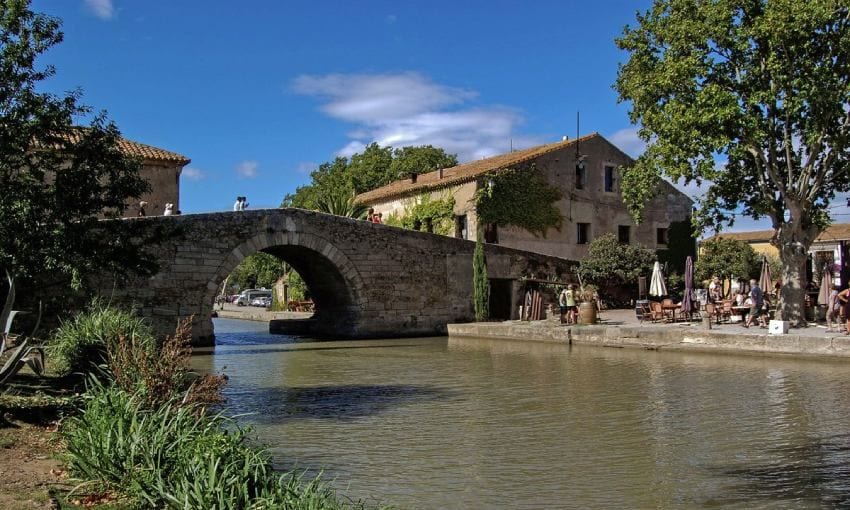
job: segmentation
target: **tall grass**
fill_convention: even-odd
[[[122,338],[132,340],[135,349],[152,352],[157,346],[151,329],[141,318],[128,311],[118,309],[107,306],[103,301],[95,300],[86,311],[77,315],[73,319],[62,323],[48,346],[48,352],[51,362],[59,375],[66,375],[77,372],[86,373],[96,372],[99,366],[106,363],[108,350],[119,342]]]
[[[109,308],[96,301],[89,310],[62,326],[54,342],[54,352],[67,371],[99,372],[103,382],[91,376],[83,408],[63,423],[62,433],[67,445],[67,462],[70,472],[85,482],[80,487],[97,487],[130,499],[133,506],[145,508],[204,509],[322,509],[363,508],[360,504],[350,504],[337,497],[331,487],[318,479],[306,481],[291,473],[283,474],[274,471],[269,451],[249,445],[244,431],[234,421],[219,414],[210,415],[204,404],[219,400],[225,376],[196,377],[189,370],[191,321],[185,321],[160,345],[142,320],[128,312]]]
[[[363,506],[348,504],[336,496],[332,488],[317,479],[306,483],[297,476],[274,472],[268,451],[246,444],[246,432],[221,415],[198,414],[195,406],[164,405],[152,409],[145,406],[142,400],[116,387],[93,384],[83,414],[68,419],[62,431],[68,446],[68,467],[74,475],[119,490],[144,507],[158,508],[249,509],[337,509]]]

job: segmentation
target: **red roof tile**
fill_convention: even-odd
[[[355,202],[365,204],[371,203],[393,197],[412,195],[469,182],[492,171],[507,168],[533,160],[545,154],[572,146],[579,142],[583,142],[600,136],[597,132],[580,138],[542,145],[478,160],[442,170],[443,176],[441,180],[439,170],[417,175],[416,183],[412,183],[410,179],[403,179],[361,194],[355,197]]]

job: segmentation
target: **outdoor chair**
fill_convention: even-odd
[[[661,321],[665,320],[665,316],[660,302],[654,301],[650,303],[650,320],[653,322]]]
[[[733,307],[733,302],[730,300],[726,300],[722,302],[722,307],[719,312],[719,321],[731,321],[731,317],[733,314],[732,305]]]
[[[713,303],[707,303],[705,306],[705,310],[707,317],[708,315],[709,321],[713,319],[716,323],[720,323],[720,311],[718,307]]]
[[[635,309],[636,317],[638,318],[639,322],[643,322],[647,320],[652,320],[652,312],[650,308],[649,303],[645,302],[637,302]]]
[[[675,315],[675,311],[672,307],[676,306],[672,299],[666,298],[661,301],[661,305],[662,311],[666,320],[673,322]]]

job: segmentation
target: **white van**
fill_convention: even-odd
[[[244,306],[251,305],[255,298],[259,298],[272,297],[272,291],[265,289],[247,289],[240,293],[239,297],[237,298],[236,303],[239,306]]]

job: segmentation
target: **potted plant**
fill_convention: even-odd
[[[598,286],[591,284],[585,284],[581,286],[579,293],[579,297],[581,301],[579,304],[579,315],[578,320],[579,324],[594,324],[597,320]]]

